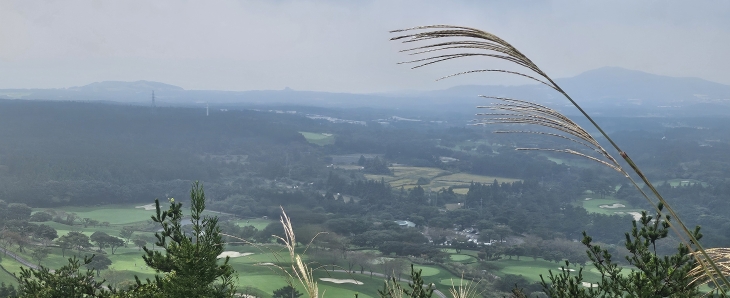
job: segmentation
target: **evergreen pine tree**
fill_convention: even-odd
[[[236,276],[235,272],[229,264],[228,256],[220,265],[217,258],[224,250],[225,243],[222,237],[217,217],[202,216],[205,206],[205,197],[202,185],[196,182],[192,185],[191,196],[191,212],[192,234],[186,234],[183,230],[182,222],[183,218],[182,204],[170,199],[170,208],[166,211],[161,211],[159,200],[155,200],[156,208],[156,215],[151,218],[162,226],[162,231],[155,234],[157,241],[156,245],[164,249],[164,253],[144,247],[145,254],[143,258],[147,265],[154,269],[166,274],[162,276],[156,276],[154,281],[149,281],[144,285],[137,279],[137,287],[132,296],[140,297],[233,297],[235,293],[234,280]]]

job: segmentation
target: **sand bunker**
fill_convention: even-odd
[[[216,258],[223,258],[228,257],[232,258],[241,257],[251,255],[254,253],[243,253],[232,251],[226,251],[222,253]]]
[[[611,209],[616,208],[622,208],[626,207],[625,205],[617,203],[615,203],[611,205],[600,205],[599,208],[607,208]]]
[[[562,268],[558,268],[562,270],[572,272],[577,270],[573,269],[564,269],[561,267]]]
[[[614,212],[614,213],[619,215],[626,214],[631,215],[634,219],[635,220],[640,220],[642,215],[641,214],[640,212]]]
[[[156,210],[156,207],[154,203],[150,204],[149,204],[141,206],[136,206],[135,208],[143,209],[147,211],[152,210]]]
[[[592,199],[593,198],[586,198],[583,200],[588,201]]]
[[[337,284],[348,283],[359,285],[362,285],[363,283],[359,281],[352,279],[343,279],[325,278],[320,278],[321,282],[322,281],[332,282]]]
[[[258,263],[254,265],[263,266],[275,266],[275,264],[273,263],[268,262],[264,263]]]
[[[582,282],[582,286],[590,288],[593,288],[598,287],[598,284],[594,284],[587,282]]]
[[[641,219],[642,215],[640,212],[625,212],[628,214],[632,215],[635,221],[636,219],[637,221]]]

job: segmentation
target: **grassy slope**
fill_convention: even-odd
[[[641,212],[641,209],[632,208],[627,202],[622,200],[618,200],[610,196],[606,196],[604,199],[595,198],[591,195],[587,195],[586,198],[590,197],[592,199],[587,201],[583,199],[582,204],[583,208],[592,213],[597,213],[609,215],[615,215],[615,212]],[[627,207],[615,208],[600,208],[601,205],[611,205],[615,203],[622,204]]]
[[[230,246],[228,250],[256,253],[253,255],[231,259],[231,264],[239,273],[238,287],[240,291],[247,287],[252,287],[267,293],[286,285],[281,270],[276,270],[272,267],[254,265],[258,263],[273,262],[287,267],[288,254],[279,246],[264,246],[259,248],[251,246]],[[120,205],[118,206],[83,207],[66,207],[58,209],[68,212],[75,212],[81,219],[86,217],[103,221],[108,221],[112,224],[108,227],[84,227],[80,225],[70,226],[53,222],[43,223],[57,229],[59,236],[64,235],[70,231],[79,231],[90,236],[95,231],[103,231],[111,235],[118,235],[122,227],[128,225],[144,224],[154,212],[153,210],[144,210],[131,205]],[[343,273],[327,273],[323,271],[315,274],[317,278],[326,277],[348,279],[354,279],[362,281],[365,285],[342,284],[320,281],[320,289],[326,291],[328,297],[353,297],[356,292],[361,297],[377,297],[377,290],[382,284],[382,278],[376,277],[371,278],[367,275],[351,275]],[[131,245],[119,248],[113,256],[108,248],[105,255],[113,261],[110,267],[122,272],[127,279],[133,280],[135,275],[142,279],[153,278],[155,271],[146,267],[142,259],[143,251]],[[75,255],[81,257],[95,253],[90,251],[80,252],[68,249],[63,257],[60,248],[53,247],[49,256],[42,261],[42,265],[55,269],[67,264],[67,259]],[[253,225],[261,230],[272,221],[260,219],[250,220],[238,220],[236,224],[247,225]],[[2,258],[2,265],[12,272],[19,272],[20,264],[9,258]],[[14,282],[13,278],[6,273],[0,272],[0,282]],[[135,232],[135,235],[143,235],[148,238],[152,237],[153,233],[149,232]],[[31,261],[30,251],[27,250],[19,255]],[[12,250],[16,252],[15,246]]]
[[[7,270],[13,273],[19,274],[21,264],[9,257],[5,257],[4,255],[0,254],[1,259],[0,264]],[[15,278],[9,274],[4,271],[0,270],[0,282],[7,284],[11,284],[17,286],[18,284]]]
[[[513,259],[511,260],[507,259],[491,262],[494,265],[499,267],[498,275],[513,274],[522,276],[529,281],[534,282],[540,282],[540,275],[542,275],[547,279],[550,269],[555,274],[559,273],[561,265],[565,266],[564,263],[557,263],[546,261],[542,259],[533,260],[532,258],[523,257],[519,260]],[[588,265],[583,272],[584,281],[591,282],[596,282],[600,281],[600,275],[595,271],[591,265]],[[567,269],[573,269],[577,271],[580,268],[574,265]]]
[[[303,132],[299,132],[306,138],[307,142],[321,146],[334,144],[336,138],[332,135],[326,135],[321,133]]]

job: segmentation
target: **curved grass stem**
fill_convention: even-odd
[[[582,154],[578,154],[613,168],[625,175],[642,195],[656,210],[660,210],[659,204],[663,205],[678,224],[679,229],[671,222],[668,222],[683,244],[687,246],[707,277],[711,280],[725,296],[730,283],[720,269],[699,242],[695,234],[690,231],[674,210],[628,155],[614,141],[589,114],[556,83],[533,62],[509,43],[493,34],[468,27],[445,25],[432,25],[392,31],[390,33],[407,32],[416,32],[391,38],[391,40],[400,40],[404,43],[419,42],[445,38],[459,38],[467,40],[448,41],[414,48],[406,51],[417,50],[411,55],[428,54],[434,52],[460,50],[482,50],[488,53],[477,53],[473,52],[441,54],[421,59],[412,60],[405,63],[418,63],[417,68],[444,61],[465,57],[488,57],[508,61],[534,72],[537,76],[528,75],[520,72],[497,69],[474,70],[457,73],[440,79],[471,73],[486,72],[501,72],[521,76],[544,84],[562,94],[599,132],[612,146],[620,154],[622,158],[649,189],[658,202],[658,204],[647,194],[613,157],[588,133],[562,114],[543,106],[523,101],[492,97],[490,98],[508,101],[508,103],[489,107],[494,110],[507,111],[512,118],[496,118],[492,123],[510,124],[511,123],[539,125],[565,133],[584,140],[600,153],[607,160],[602,160]],[[574,154],[578,152],[570,150],[553,150]],[[699,255],[693,251],[694,244]],[[717,274],[720,282],[714,278]]]

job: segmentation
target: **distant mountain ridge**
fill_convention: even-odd
[[[140,104],[151,101],[151,91],[155,91],[157,102],[164,105],[187,105],[205,102],[212,104],[261,104],[265,105],[288,104],[345,108],[362,107],[453,110],[473,111],[474,106],[483,104],[488,101],[476,95],[503,96],[534,101],[554,106],[558,109],[565,108],[568,103],[553,90],[540,84],[509,86],[485,85],[469,85],[457,86],[442,90],[369,94],[336,93],[292,90],[288,88],[280,90],[230,91],[202,90],[188,90],[169,84],[147,81],[124,82],[118,81],[107,81],[63,89],[0,89],[0,98],[92,101],[99,100]],[[605,67],[584,72],[574,77],[557,79],[557,83],[579,102],[594,113],[608,113],[622,115],[661,116],[666,114],[717,115],[730,115],[730,86],[693,77],[672,77],[615,67]]]
[[[152,90],[167,91],[184,91],[184,89],[180,87],[168,84],[157,82],[140,80],[132,82],[118,81],[109,81],[97,82],[82,86],[68,88],[68,90],[99,92],[115,92],[144,91],[151,92]]]

